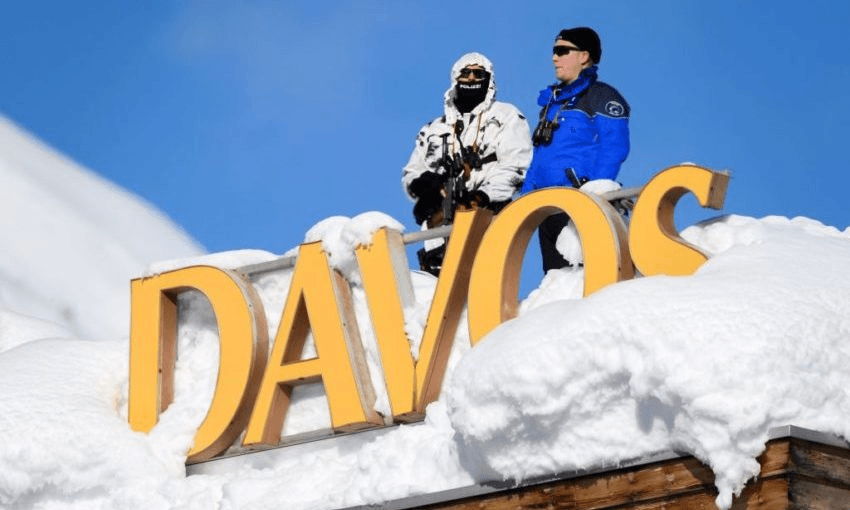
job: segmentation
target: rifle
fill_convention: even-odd
[[[463,122],[457,121],[454,127],[454,133],[447,133],[440,135],[442,139],[442,156],[439,161],[439,165],[444,169],[446,178],[442,192],[443,198],[441,207],[426,220],[428,229],[433,229],[443,226],[449,226],[453,223],[454,213],[458,207],[464,207],[470,203],[470,195],[466,187],[466,182],[470,179],[472,169],[480,169],[483,164],[496,161],[498,156],[494,153],[484,158],[479,157],[477,144],[468,149],[463,145],[460,135],[463,130]],[[417,251],[421,269],[438,277],[447,245],[443,244],[430,250],[423,248]],[[449,153],[448,139],[452,134],[456,134],[460,143],[460,153]]]
[[[465,183],[470,179],[472,170],[481,168],[484,164],[497,161],[497,156],[495,152],[481,159],[476,143],[469,147],[464,146],[460,138],[463,128],[463,121],[457,121],[454,127],[454,134],[458,135],[460,153],[450,153],[448,145],[448,137],[452,136],[452,132],[441,135],[442,140],[442,156],[439,162],[440,166],[445,170],[446,180],[443,192],[443,201],[441,209],[439,210],[427,220],[428,228],[452,224],[455,210],[459,207],[469,205],[470,195]]]
[[[429,228],[452,224],[454,212],[458,204],[465,200],[467,193],[465,182],[468,178],[470,170],[468,164],[465,163],[463,156],[456,153],[450,155],[448,145],[448,137],[453,135],[450,133],[442,134],[442,156],[440,160],[440,165],[445,171],[446,179],[444,187],[442,207],[427,220]]]

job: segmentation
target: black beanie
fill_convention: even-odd
[[[556,40],[563,40],[572,43],[581,50],[589,52],[591,60],[597,65],[601,58],[601,42],[599,36],[593,29],[586,27],[575,27],[577,28],[565,29],[559,32]]]

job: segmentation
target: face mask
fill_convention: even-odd
[[[455,100],[455,105],[461,113],[468,113],[485,99],[489,86],[489,75],[472,82],[464,82],[458,81],[455,86],[456,95]]]

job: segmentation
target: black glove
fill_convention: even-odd
[[[443,196],[440,193],[435,195],[426,195],[419,199],[414,206],[413,213],[416,223],[421,224],[429,218],[442,207]]]
[[[470,192],[464,192],[460,198],[459,197],[458,205],[464,208],[469,209],[475,207],[485,208],[490,204],[490,200],[487,194],[480,190],[475,190]]]
[[[442,194],[444,178],[434,172],[425,172],[411,182],[408,188],[410,194],[417,198],[413,211],[414,218],[417,224],[421,224],[436,212],[442,205],[443,196]]]
[[[411,182],[408,188],[411,195],[419,199],[434,195],[440,195],[444,182],[444,178],[436,173],[428,171],[422,174]]]
[[[480,190],[476,190],[470,193],[470,201],[472,205],[476,205],[479,207],[484,208],[488,207],[490,203],[490,199],[488,195],[484,192]]]

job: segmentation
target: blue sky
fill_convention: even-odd
[[[846,145],[850,115],[850,60],[845,32],[850,18],[845,2],[664,1],[518,2],[504,0],[465,2],[316,1],[194,2],[7,2],[0,17],[0,111],[74,160],[145,198],[173,218],[210,251],[256,248],[281,253],[301,242],[307,229],[322,218],[379,210],[413,227],[411,206],[400,187],[400,175],[420,125],[441,114],[442,95],[449,84],[449,67],[463,53],[480,50],[494,62],[499,99],[515,104],[535,123],[537,91],[553,81],[550,48],[559,29],[587,24],[599,31],[604,45],[599,77],[619,89],[632,106],[632,151],[619,176],[625,186],[638,186],[661,169],[685,161],[733,171],[724,212],[749,215],[808,216],[844,230],[850,222],[845,195],[850,188]],[[682,227],[713,215],[687,198],[676,213]]]

